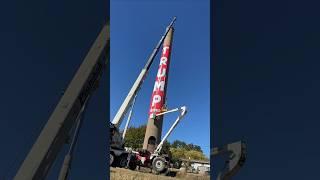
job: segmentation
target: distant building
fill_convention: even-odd
[[[192,163],[190,164],[192,168],[192,170],[193,168],[195,172],[197,173],[206,174],[204,173],[209,173],[210,171],[210,164],[208,163]]]
[[[183,159],[181,160],[185,163],[184,164],[186,163],[190,165],[188,166],[191,167],[191,171],[194,173],[205,174],[209,174],[210,172],[210,162],[208,161],[192,160],[187,159]]]

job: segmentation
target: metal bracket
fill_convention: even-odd
[[[244,164],[246,160],[246,145],[243,141],[239,141],[234,143],[228,144],[222,148],[214,148],[212,153],[214,157],[222,154],[229,154],[229,157],[226,163],[225,169],[221,171],[218,175],[217,180],[230,180],[240,169]]]

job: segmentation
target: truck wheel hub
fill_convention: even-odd
[[[156,164],[156,168],[161,169],[164,165],[165,164],[161,161],[157,161]]]

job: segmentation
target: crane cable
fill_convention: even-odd
[[[133,109],[137,95],[137,93],[134,97],[133,101],[132,102],[131,107],[127,120],[125,127],[123,132],[122,137],[124,140],[128,127],[131,120],[132,114]]]
[[[89,96],[84,103],[77,117],[76,121],[77,123],[74,132],[73,136],[68,152],[65,157],[64,161],[59,174],[58,180],[67,180],[71,167],[72,160],[74,152],[75,147],[79,136],[79,134],[81,127],[84,114],[86,107],[90,98],[90,96]]]

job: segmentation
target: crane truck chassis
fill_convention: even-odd
[[[136,166],[146,167],[152,169],[155,174],[167,174],[169,167],[170,167],[171,157],[167,154],[162,153],[162,148],[164,143],[177,125],[186,114],[187,110],[186,106],[182,106],[182,107],[169,110],[156,114],[155,113],[151,115],[151,118],[155,119],[166,114],[178,111],[180,111],[179,115],[168,131],[163,138],[159,144],[156,148],[156,150],[152,153],[144,149],[137,151],[128,150],[129,154],[128,155],[126,168],[128,168],[132,170],[136,169]]]

